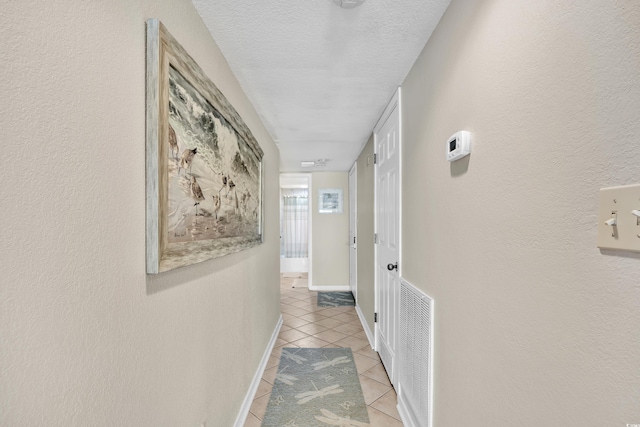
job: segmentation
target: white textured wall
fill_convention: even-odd
[[[401,265],[403,276],[435,298],[435,387],[434,426],[622,426],[640,421],[640,256],[615,252],[601,253],[596,246],[598,190],[602,187],[640,182],[640,1],[552,0],[454,0],[403,85],[403,252]],[[462,128],[473,132],[473,151],[470,157],[452,165],[445,161],[445,139]]]
[[[278,238],[278,152],[189,0],[87,2],[63,0],[49,6],[36,2],[5,2],[0,13],[0,59],[2,66],[0,117],[0,195],[3,223],[0,233],[0,426],[198,426],[206,420],[207,427],[232,425],[279,315]],[[245,119],[264,150],[266,234],[263,246],[149,278],[145,274],[145,19],[157,16],[195,59]]]
[[[309,194],[311,199],[312,213],[312,286],[349,286],[349,199],[348,172],[314,172],[312,176],[312,183]],[[318,214],[318,190],[322,188],[343,188],[343,214]]]

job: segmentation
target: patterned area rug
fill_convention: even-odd
[[[319,292],[317,305],[320,307],[326,307],[349,306],[355,306],[355,301],[352,292],[348,291],[349,292]]]
[[[370,427],[367,410],[351,348],[283,348],[277,373],[262,425],[269,427],[294,426],[303,427],[328,426]]]

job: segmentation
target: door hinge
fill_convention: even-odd
[[[374,244],[377,244],[378,242],[378,237],[377,233],[374,233]]]
[[[376,164],[377,164],[377,153],[374,153],[373,156],[373,163]]]
[[[378,313],[374,313],[374,323],[377,323],[378,319]]]

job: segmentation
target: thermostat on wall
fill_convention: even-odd
[[[457,160],[466,156],[470,153],[471,148],[471,144],[470,133],[467,131],[459,131],[453,135],[447,140],[446,147],[446,156],[447,160],[451,162]]]

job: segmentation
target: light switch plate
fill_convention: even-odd
[[[640,210],[640,184],[635,185],[621,186],[600,189],[600,202],[598,224],[598,238],[597,245],[599,248],[640,252],[640,219],[631,213],[634,210]],[[616,217],[616,226],[610,226],[605,223],[613,217]]]

